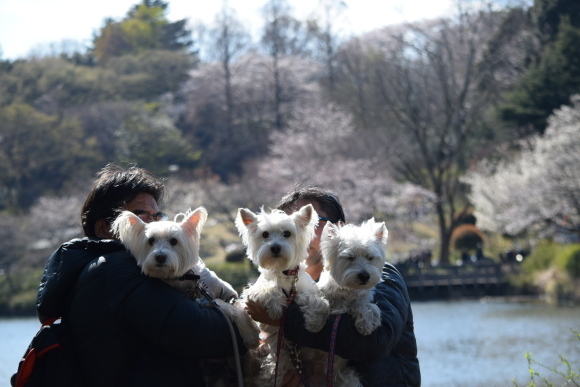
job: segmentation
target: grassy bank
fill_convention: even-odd
[[[551,240],[542,240],[524,261],[522,265],[522,273],[512,279],[512,285],[519,288],[534,288],[548,303],[580,303],[580,244],[558,244]]]
[[[34,307],[39,284],[43,271],[41,268],[27,268],[15,273],[3,273],[0,277],[0,316],[35,316],[36,314]]]

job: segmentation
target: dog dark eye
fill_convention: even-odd
[[[284,231],[282,235],[284,236],[282,237],[289,238],[291,235],[292,234],[288,231]]]
[[[148,239],[148,241],[149,245],[153,245],[155,242],[155,238],[152,237]]]
[[[266,231],[262,233],[263,238],[267,238],[269,237],[269,233]]]
[[[348,258],[347,259],[350,261],[354,261],[355,259],[355,257],[351,255],[346,257]]]
[[[371,261],[375,258],[373,256],[369,256],[368,258],[367,256],[368,261]]]
[[[175,246],[178,242],[176,238],[171,238],[169,241],[172,246]]]

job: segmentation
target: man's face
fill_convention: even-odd
[[[157,221],[165,215],[160,212],[157,203],[152,195],[145,193],[139,193],[131,202],[127,203],[124,209],[133,213],[146,223],[149,223],[153,221]]]
[[[319,277],[323,269],[323,265],[322,256],[320,252],[320,240],[322,232],[327,221],[320,220],[316,229],[315,230],[315,235],[310,244],[308,250],[308,256],[306,260],[307,269],[306,271],[310,274],[313,279],[317,280]],[[293,205],[292,212],[296,211],[307,204],[311,204],[319,216],[324,217],[328,217],[328,214],[322,210],[317,201],[303,200],[299,200]]]
[[[156,201],[152,195],[145,193],[139,193],[133,200],[127,203],[123,210],[131,211],[140,217],[144,222],[148,223],[158,219],[160,212]],[[97,221],[95,228],[95,233],[97,237],[109,239],[116,239],[115,235],[110,231],[110,226],[104,218]]]

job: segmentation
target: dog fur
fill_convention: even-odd
[[[324,268],[317,286],[329,302],[331,314],[349,314],[354,318],[356,328],[361,335],[369,335],[381,325],[380,309],[373,302],[374,287],[381,282],[381,273],[386,260],[386,251],[388,231],[383,221],[379,223],[372,218],[358,226],[352,225],[335,225],[329,222],[325,226],[321,238],[321,250],[324,262]],[[333,377],[334,385],[348,387],[361,385],[359,377],[345,359],[335,356]]]
[[[188,210],[185,214],[180,214],[175,217],[175,221],[162,221],[147,223],[143,222],[138,216],[128,211],[123,211],[114,222],[112,230],[137,260],[137,264],[145,275],[161,279],[174,287],[186,292],[196,285],[193,281],[177,279],[191,270],[205,278],[212,278],[212,286],[209,290],[213,297],[220,293],[219,286],[230,286],[222,281],[215,281],[199,257],[200,234],[207,217],[207,211],[203,206],[192,211]],[[256,348],[259,344],[259,330],[256,324],[247,314],[241,305],[235,305],[220,299],[215,298],[217,304],[227,317],[236,324],[247,348]],[[182,222],[177,222],[178,217],[183,217]]]
[[[256,214],[248,209],[239,208],[235,223],[243,242],[247,249],[247,256],[258,267],[261,274],[255,283],[244,290],[242,298],[254,301],[264,307],[271,318],[278,319],[283,316],[295,277],[291,275],[285,275],[284,271],[298,268],[296,283],[296,292],[295,301],[304,313],[307,329],[312,332],[317,332],[322,328],[328,315],[328,303],[321,295],[314,281],[305,271],[304,261],[307,256],[307,248],[314,235],[314,231],[318,222],[318,216],[312,205],[308,204],[290,215],[278,210],[272,210],[267,214],[262,207],[260,214]],[[265,340],[266,348],[269,353],[263,372],[262,377],[270,380],[270,386],[275,374],[275,357],[277,350],[279,327],[260,324],[261,331],[266,334]],[[275,383],[280,386],[284,374],[293,367],[287,347],[288,341],[283,338],[278,363],[278,377]]]

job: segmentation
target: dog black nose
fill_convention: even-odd
[[[368,282],[370,278],[370,274],[367,272],[361,272],[363,273],[359,273],[357,277],[362,282],[360,283],[364,283]]]
[[[271,252],[276,255],[277,255],[281,252],[281,248],[280,246],[276,244],[277,245],[272,245],[271,248]]]
[[[167,258],[165,254],[158,254],[154,256],[157,263],[165,263]]]

